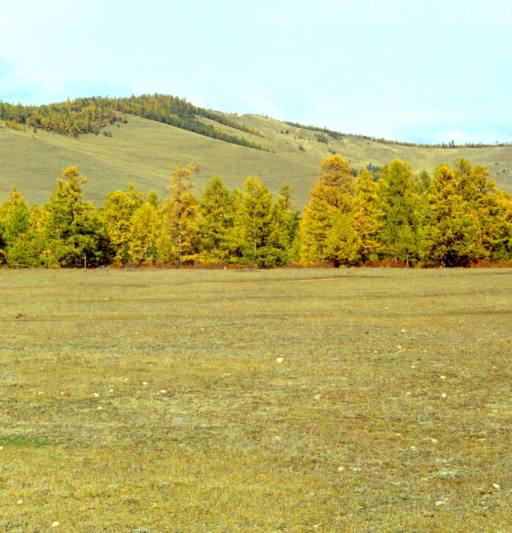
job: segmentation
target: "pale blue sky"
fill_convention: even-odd
[[[79,96],[102,95],[121,96],[146,92],[159,92],[181,96],[201,106],[242,113],[261,113],[284,119],[328,127],[337,130],[419,142],[458,141],[512,141],[512,1],[504,0],[260,0],[253,2],[238,0],[185,1],[163,0],[0,0],[0,100],[27,103],[45,103]]]

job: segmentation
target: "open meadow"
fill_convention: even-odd
[[[228,532],[237,531],[512,532],[512,370],[512,270],[287,269],[270,271],[232,270],[103,270],[0,271],[0,531],[23,533],[47,532]]]

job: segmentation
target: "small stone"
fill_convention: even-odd
[[[167,394],[167,390],[163,389],[161,391],[160,389],[160,394]]]
[[[284,358],[282,357],[277,357],[276,359],[276,363],[280,364],[284,362]]]
[[[315,400],[320,400],[321,398],[321,394],[316,394],[314,397]]]
[[[144,381],[140,383],[143,385],[141,386],[148,386],[148,382]]]
[[[444,393],[442,393],[441,396],[444,400],[445,399],[447,398],[447,395]]]
[[[60,526],[60,522],[58,521],[54,521],[53,523],[52,521],[51,528],[58,528]]]
[[[444,500],[437,500],[435,503],[436,506],[439,506],[446,505],[447,502]]]
[[[404,333],[406,332],[406,329],[402,329],[401,332]]]
[[[438,444],[439,441],[435,438],[432,438],[431,440],[432,444]]]
[[[97,409],[98,410],[103,410],[103,407],[102,406],[98,406]]]
[[[115,393],[114,392],[114,389],[109,389],[108,393],[109,392],[111,394]]]
[[[442,380],[446,380],[446,376],[445,375],[441,375],[440,378]]]
[[[0,451],[4,449],[4,446],[0,446]]]
[[[99,398],[100,396],[101,395],[97,393],[93,393],[93,395],[95,398]]]
[[[16,505],[23,505],[24,502],[23,499],[19,499],[16,503],[18,504]]]
[[[337,472],[342,472],[346,469],[345,468],[344,466],[339,466],[337,470],[339,471]]]
[[[494,485],[492,485],[494,489],[499,490],[501,489],[501,486],[499,484],[495,483],[492,484]]]

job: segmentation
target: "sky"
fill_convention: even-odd
[[[182,97],[197,105],[228,112],[264,114],[275,118],[395,140],[430,143],[454,141],[458,143],[512,141],[512,2],[508,0],[259,0],[255,2],[229,0],[0,0],[0,101],[31,104],[49,103],[81,96],[122,96],[158,92]]]

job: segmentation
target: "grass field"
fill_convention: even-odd
[[[0,530],[11,532],[226,532],[237,531],[512,532],[511,384],[512,316],[512,270],[399,270],[395,269],[289,270],[271,271],[98,270],[94,271],[0,271]]]
[[[261,144],[270,151],[254,150],[212,139],[171,126],[129,115],[129,123],[113,129],[113,137],[84,135],[77,139],[40,131],[36,135],[31,131],[16,131],[0,127],[0,201],[4,199],[14,184],[32,202],[46,202],[55,185],[55,180],[63,168],[74,164],[89,180],[86,190],[88,197],[99,205],[109,191],[126,188],[128,182],[132,182],[145,191],[154,190],[163,194],[168,184],[170,172],[176,165],[194,161],[200,165],[202,171],[195,179],[196,191],[200,191],[212,176],[219,175],[231,187],[240,187],[247,176],[258,175],[275,194],[286,181],[293,187],[298,208],[306,203],[310,187],[318,175],[320,161],[331,152],[336,152],[348,159],[355,168],[364,168],[368,163],[383,165],[396,158],[410,162],[416,170],[431,170],[441,162],[451,163],[456,159],[462,157],[488,166],[499,186],[512,193],[512,147],[499,147],[443,149],[430,147],[410,147],[394,144],[384,144],[349,135],[338,141],[328,137],[328,143],[319,142],[315,131],[290,126],[283,122],[255,115],[243,115],[236,120],[262,133],[264,138],[253,136],[216,124],[222,130]],[[301,145],[305,151],[299,151]]]

